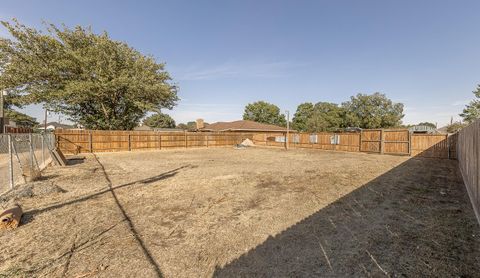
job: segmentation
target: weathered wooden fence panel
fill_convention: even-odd
[[[337,133],[339,134],[335,134],[338,138],[338,143],[339,144],[335,145],[335,150],[353,152],[359,152],[360,150],[360,133]]]
[[[380,153],[381,151],[382,131],[380,130],[362,130],[361,133],[361,144],[360,151],[365,152]]]
[[[412,146],[411,148],[412,156],[428,157],[435,158],[449,158],[449,154],[448,135],[444,134],[437,135],[435,134],[431,135],[427,134],[412,134]]]
[[[219,133],[185,132],[126,131],[80,130],[61,130],[55,132],[58,146],[66,153],[104,152],[180,148],[211,147],[233,146],[240,143],[247,138],[253,140],[254,144],[261,146],[279,147],[286,148],[286,133],[237,133],[233,132]],[[417,155],[427,157],[454,158],[455,154],[454,142],[456,137],[449,138],[445,135],[410,134],[407,130],[364,130],[360,133],[290,133],[288,142],[289,148],[305,148],[340,151],[357,152],[365,152],[391,154]]]
[[[463,179],[473,206],[477,219],[480,224],[480,120],[478,120],[458,132],[457,145],[457,158]]]
[[[382,130],[382,134],[383,138],[382,142],[381,151],[386,154],[399,154],[406,155],[410,154],[410,132],[407,130]]]
[[[66,153],[105,152],[160,149],[179,148],[212,147],[231,146],[241,143],[244,139],[248,138],[252,139],[253,134],[233,133],[207,133],[185,132],[165,132],[143,131],[118,131],[84,130],[63,130],[55,132],[58,147]]]

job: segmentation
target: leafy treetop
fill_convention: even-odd
[[[175,128],[176,126],[175,121],[167,114],[161,113],[159,112],[148,117],[143,120],[143,124],[150,127],[155,128]]]
[[[245,120],[249,120],[257,122],[281,126],[286,126],[286,120],[285,115],[280,113],[280,109],[276,105],[263,101],[256,101],[258,102],[251,103],[246,106],[244,111],[243,118]]]
[[[112,40],[107,33],[95,34],[91,29],[78,26],[72,29],[65,26],[60,28],[52,24],[47,25],[47,34],[21,24],[14,19],[13,22],[2,21],[3,26],[8,30],[14,39],[0,38],[0,90],[5,88],[11,97],[11,103],[17,106],[34,103],[42,103],[50,110],[66,114],[71,120],[91,129],[118,129],[125,130],[132,129],[148,111],[157,111],[161,108],[172,108],[177,100],[177,87],[171,83],[171,78],[162,63],[157,63],[153,57],[146,56],[122,42]]]
[[[465,121],[468,123],[471,123],[477,119],[480,118],[480,85],[478,85],[476,91],[473,92],[473,93],[475,97],[468,105],[467,104],[463,111],[460,115],[463,119]]]
[[[39,123],[35,120],[37,119],[22,113],[14,110],[8,109],[6,110],[5,111],[5,117],[12,120],[16,123],[17,126],[28,127],[32,128],[38,125]]]
[[[352,96],[349,101],[342,103],[342,106],[345,110],[345,125],[347,126],[364,128],[368,129],[377,128],[382,128],[395,127],[401,125],[401,120],[404,116],[403,111],[403,103],[394,103],[383,94],[379,93],[375,93],[370,95],[364,94],[357,94],[356,96]]]

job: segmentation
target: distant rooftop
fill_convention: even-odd
[[[63,124],[56,122],[50,122],[46,124],[48,130],[49,129],[71,129],[75,127],[72,125]],[[45,128],[45,125],[43,123],[37,126],[39,127],[36,128],[43,129]]]
[[[409,128],[409,131],[415,133],[438,133],[437,129],[430,126],[424,125],[417,125]]]
[[[284,127],[268,124],[260,123],[252,121],[246,120],[238,120],[240,121],[226,122],[218,122],[210,124],[203,128],[199,130],[202,131],[257,131],[280,132],[285,132],[288,130]]]

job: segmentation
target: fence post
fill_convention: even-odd
[[[448,134],[445,135],[446,137],[445,141],[446,139],[447,151],[447,157],[449,160],[451,156],[450,151],[450,144],[448,136]]]
[[[362,130],[360,130],[359,137],[359,147],[358,151],[361,152],[362,150]]]
[[[205,136],[206,136],[206,146],[208,149],[209,145],[209,135],[207,132]]]
[[[131,151],[131,135],[132,134],[128,133],[128,151]]]
[[[34,169],[34,153],[33,148],[32,135],[33,134],[29,133],[29,139],[30,155],[30,163],[31,169]]]
[[[8,134],[7,137],[8,144],[9,162],[9,179],[10,189],[13,189],[14,185],[13,166],[13,160],[12,143],[11,134]]]
[[[187,148],[187,132],[185,129],[184,134],[185,148]]]
[[[382,128],[380,131],[380,154],[384,154],[384,132]]]
[[[159,133],[159,149],[161,149],[161,133]]]
[[[409,156],[412,156],[412,133],[410,132],[409,131],[408,140]]]
[[[46,166],[45,163],[44,145],[44,134],[41,134],[41,141],[42,157],[42,163],[44,164],[41,164],[45,167]]]
[[[89,134],[89,149],[90,153],[93,153],[93,136],[91,132]]]

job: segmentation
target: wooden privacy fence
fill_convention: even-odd
[[[18,127],[8,126],[4,126],[4,133],[32,133],[33,131],[33,129],[28,127]]]
[[[360,133],[291,133],[289,136],[289,148],[306,148],[328,150],[347,151],[356,152],[360,151]],[[253,140],[256,145],[260,145],[281,147],[285,147],[286,143],[285,140],[286,136],[285,133],[257,133],[253,135]]]
[[[103,152],[123,151],[144,150],[179,148],[211,147],[232,146],[240,143],[247,138],[252,138],[252,134],[234,133],[207,133],[185,132],[165,132],[143,131],[115,131],[93,130],[62,130],[55,132],[57,145],[63,152],[68,153]]]
[[[456,136],[449,136],[445,134],[412,134],[407,130],[364,130],[359,133],[294,133],[289,135],[289,148],[305,148],[340,151],[359,152],[417,156],[435,158],[447,158],[456,159],[456,153],[455,148]],[[286,145],[284,133],[258,133],[253,135],[253,140],[256,145],[283,147]]]
[[[459,131],[457,134],[457,157],[460,170],[476,215],[480,224],[480,120],[478,120]]]
[[[411,139],[412,147],[412,156],[431,157],[444,158],[457,159],[456,151],[456,147],[457,135],[435,134],[413,134]]]
[[[380,129],[378,130],[365,130],[361,131],[361,136],[360,151],[364,152],[368,152],[386,154],[396,154],[409,155],[411,148],[411,143],[410,132],[407,130],[384,130]]]
[[[66,153],[129,151],[133,150],[152,149],[185,148],[232,146],[240,143],[247,138],[251,139],[256,145],[276,147],[287,147],[286,133],[241,133],[229,132],[217,133],[195,132],[166,132],[144,131],[113,131],[91,130],[61,130],[55,132],[59,148]],[[407,130],[378,130],[364,130],[358,133],[289,133],[288,146],[292,148],[305,148],[338,151],[361,152],[443,158],[456,158],[455,146],[456,136],[419,134],[412,134]]]

